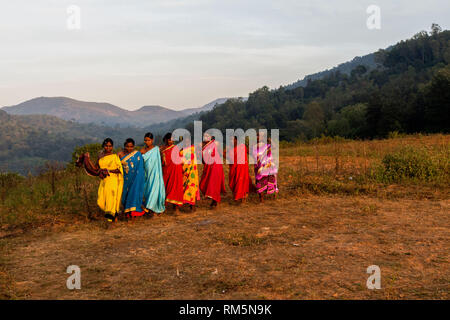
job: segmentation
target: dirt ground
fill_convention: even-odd
[[[108,229],[102,222],[77,223],[54,227],[50,230],[30,232],[1,241],[0,280],[0,297],[4,299],[449,299],[450,283],[449,253],[450,241],[450,200],[420,200],[404,199],[390,200],[358,196],[324,196],[302,195],[269,200],[260,205],[253,194],[248,203],[239,206],[232,203],[229,193],[217,210],[208,210],[208,201],[202,200],[196,213],[183,212],[178,217],[168,212],[152,219],[139,218],[132,222],[120,221]],[[66,270],[70,264],[81,267],[81,290],[69,290],[66,286],[67,275]],[[366,286],[368,275],[365,270],[371,265],[378,265],[381,270],[381,290],[369,290]]]

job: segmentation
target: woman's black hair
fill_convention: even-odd
[[[112,147],[114,145],[113,140],[111,138],[107,138],[103,141],[102,146],[102,147],[106,147],[105,146],[108,142],[111,143]]]
[[[154,139],[153,134],[151,132],[147,132],[144,137],[144,139],[147,137],[151,139]]]
[[[166,141],[172,138],[172,133],[169,132],[165,134],[163,138],[163,141]]]
[[[135,141],[131,138],[127,138],[124,143],[124,148],[128,143],[132,143],[134,147],[135,144]]]

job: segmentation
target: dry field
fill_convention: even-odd
[[[319,166],[312,146],[297,149],[282,149],[281,156],[280,193],[278,199],[269,199],[263,204],[258,203],[256,195],[252,194],[248,202],[241,205],[233,204],[229,190],[218,210],[209,210],[207,200],[202,200],[196,213],[184,212],[176,216],[169,211],[160,216],[149,219],[139,218],[133,221],[120,221],[109,227],[101,219],[87,222],[82,219],[69,219],[56,216],[49,222],[36,227],[3,234],[0,239],[0,298],[5,299],[449,299],[450,285],[449,253],[450,249],[450,204],[448,187],[428,185],[376,186],[377,192],[364,194],[316,193],[292,188],[292,173],[288,169],[309,162],[309,170],[336,170],[334,155],[319,154]],[[81,269],[81,290],[67,290],[66,284],[68,265],[78,265]],[[371,265],[378,265],[381,270],[381,290],[369,290],[366,286],[368,275],[365,270]],[[345,160],[343,150],[338,175],[345,177],[345,170],[352,170],[351,160],[361,164],[358,170],[364,170],[364,162],[379,161],[369,155],[358,161],[358,153],[350,160]],[[400,189],[400,193],[390,192]]]

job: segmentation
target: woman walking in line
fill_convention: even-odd
[[[124,213],[128,216],[135,217],[143,215],[142,205],[144,189],[144,177],[145,179],[144,163],[142,155],[139,151],[135,150],[135,141],[129,137],[124,144],[124,149],[118,153],[120,159],[122,164],[124,177],[124,183],[122,197],[121,201],[124,209]]]
[[[113,143],[112,139],[108,138],[103,141],[103,152],[100,153],[98,161],[98,166],[100,170],[99,175],[102,179],[98,191],[98,197],[97,204],[105,213],[105,217],[111,222],[116,219],[116,214],[120,211],[121,198],[123,187],[123,170],[121,162],[117,154],[113,153]]]
[[[205,134],[205,139],[202,150],[202,159],[204,164],[200,187],[201,192],[208,198],[212,199],[210,206],[213,208],[217,207],[221,200],[221,193],[226,193],[224,179],[225,181],[222,161],[222,154],[219,152],[217,143],[214,138],[207,134]]]
[[[252,155],[255,161],[254,169],[255,175],[255,182],[258,195],[259,193],[260,202],[264,202],[264,193],[271,194],[278,193],[277,180],[277,173],[278,171],[273,159],[271,147],[272,149],[270,138],[266,144],[261,133],[257,133],[257,144],[253,148]]]
[[[166,196],[166,202],[172,204],[175,213],[178,213],[180,207],[183,203],[183,166],[179,148],[173,143],[172,137],[172,133],[168,133],[163,137],[164,146],[160,147],[162,163],[162,167]]]
[[[123,171],[121,162],[117,154],[113,153],[113,140],[107,137],[102,144],[103,149],[99,154],[96,164],[93,164],[90,159],[90,154],[87,152],[80,156],[76,163],[77,167],[83,167],[88,175],[95,176],[99,176],[101,180],[98,191],[98,196],[97,203],[101,210],[105,211],[105,217],[109,222],[113,222],[116,218],[116,214],[119,212],[123,187]]]
[[[183,160],[183,187],[184,191],[183,196],[183,203],[189,204],[191,211],[195,211],[196,200],[200,200],[199,183],[199,179],[197,167],[197,158],[195,152],[195,147],[191,144],[191,140],[187,138],[183,141],[184,147],[179,153]]]
[[[144,197],[143,203],[144,209],[148,214],[149,211],[159,214],[165,211],[165,199],[166,195],[165,190],[162,170],[160,153],[158,147],[153,145],[154,138],[151,132],[145,134],[144,140],[145,146],[141,150],[142,158],[143,158],[145,174],[143,191]]]
[[[234,200],[244,202],[248,196],[251,183],[249,174],[248,157],[248,149],[244,143],[238,144],[238,140],[236,136],[235,136],[233,141],[233,145],[228,153],[228,160],[230,161],[229,170],[229,186],[233,193]]]

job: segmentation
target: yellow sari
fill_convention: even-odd
[[[121,198],[123,189],[123,170],[121,162],[117,154],[112,154],[103,157],[99,159],[99,167],[102,169],[108,169],[109,171],[119,169],[122,174],[114,173],[110,173],[110,175],[105,178],[101,180],[100,185],[98,191],[98,197],[97,204],[106,214],[110,214],[113,218],[118,211],[119,211],[121,202]]]

